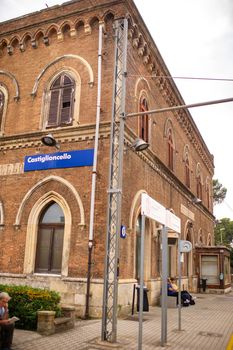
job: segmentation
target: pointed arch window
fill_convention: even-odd
[[[61,274],[62,260],[63,243],[64,233],[64,214],[60,206],[57,203],[53,202],[45,208],[40,217],[38,228],[37,242],[36,255],[35,268],[35,272],[42,273]]]
[[[5,96],[2,90],[0,90],[0,131],[1,131],[3,123],[3,115],[5,103]]]
[[[198,175],[196,181],[197,179],[197,198],[202,199],[202,185],[201,176],[200,174]]]
[[[199,233],[198,242],[201,246],[203,244],[203,240],[202,231],[200,228]]]
[[[50,97],[49,109],[48,114],[47,123],[47,127],[54,127],[70,125],[72,124],[73,117],[74,101],[75,83],[73,79],[66,73],[61,73],[52,84],[49,91]]]
[[[206,184],[206,196],[207,204],[207,208],[210,209],[210,189],[209,180],[207,177]]]
[[[145,142],[149,142],[149,116],[146,114],[139,117],[139,137],[145,141]],[[145,97],[142,97],[140,101],[140,112],[144,112],[148,111],[148,105],[147,101]]]
[[[170,128],[168,131],[168,166],[173,172],[174,168],[174,142],[173,138],[172,131]]]
[[[190,166],[188,156],[185,161],[185,182],[186,186],[190,188]]]

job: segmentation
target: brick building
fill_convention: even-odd
[[[83,314],[86,298],[92,169],[91,165],[34,169],[24,170],[24,158],[29,157],[36,163],[47,155],[52,157],[56,150],[41,143],[41,138],[50,132],[60,145],[58,155],[65,157],[75,150],[93,150],[97,109],[99,28],[103,27],[101,60],[102,72],[100,121],[94,219],[94,246],[92,258],[90,293],[90,311],[92,315],[101,315],[104,266],[111,119],[112,111],[112,85],[114,70],[114,22],[117,18],[128,17],[127,77],[126,86],[126,112],[134,112],[185,104],[173,80],[164,78],[170,74],[152,38],[132,0],[75,0],[5,22],[0,23],[0,250],[1,259],[0,283],[25,284],[53,289],[61,293],[63,303],[75,304],[79,313]],[[127,119],[125,127],[122,210],[122,224],[126,225],[127,238],[120,240],[119,283],[119,304],[122,310],[129,308],[132,301],[132,288],[138,277],[140,230],[140,193],[146,193],[181,218],[181,239],[192,241],[193,251],[185,255],[182,271],[183,283],[193,290],[197,289],[198,279],[195,269],[195,245],[214,245],[213,228],[214,224],[212,196],[213,157],[209,152],[188,110],[175,111]],[[149,290],[149,300],[151,304],[156,304],[161,284],[161,234],[160,225],[147,219],[145,243],[145,283]],[[177,235],[171,232],[168,239],[169,249],[169,275],[177,276]],[[138,136],[151,144],[148,149],[140,153],[133,151],[131,145]],[[201,203],[195,203],[196,198],[201,199]]]

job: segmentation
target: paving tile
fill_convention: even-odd
[[[143,350],[161,349],[182,350],[213,350],[225,350],[233,333],[233,291],[229,294],[225,295],[197,294],[196,305],[181,309],[181,331],[178,330],[178,309],[168,309],[167,320],[167,343],[165,347],[161,347],[161,307],[150,307],[149,313],[144,313],[143,332]],[[82,320],[77,322],[74,329],[61,333],[49,336],[42,336],[34,332],[16,330],[14,336],[14,350],[105,350],[112,349],[133,350],[138,349],[138,342],[139,324],[137,320],[137,315],[123,319],[118,319],[117,326],[117,344],[102,343],[100,340],[101,330],[101,320]]]

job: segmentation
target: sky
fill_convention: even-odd
[[[174,79],[177,86],[186,104],[203,102],[233,97],[233,0],[134,0],[137,7],[154,40],[170,72],[173,77],[200,78],[202,79]],[[215,169],[214,177],[228,190],[224,203],[214,206],[214,213],[217,219],[225,217],[233,219],[233,178],[231,162],[233,134],[233,102],[189,109],[191,114],[210,152],[214,155]],[[64,0],[0,0],[1,9],[0,16],[0,22],[65,2]]]

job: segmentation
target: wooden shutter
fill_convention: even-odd
[[[142,115],[140,118],[140,128],[139,137],[143,139],[144,141],[148,142],[149,138],[149,118],[147,114],[146,115]],[[148,106],[147,102],[145,98],[143,98],[140,104],[140,112],[144,112],[148,110]]]
[[[37,240],[36,262],[35,265],[35,272],[41,272],[39,273],[47,272],[50,270],[50,266],[51,244],[53,231],[52,228],[44,228],[46,227],[39,229]]]
[[[67,87],[63,89],[62,99],[61,110],[61,124],[69,124],[71,121],[72,101],[72,96],[73,88],[71,87]]]
[[[49,126],[53,126],[57,125],[58,120],[59,104],[59,90],[53,90],[55,91],[51,91],[50,108],[49,110],[48,123],[47,125]]]
[[[64,233],[64,229],[63,227],[61,228],[58,227],[54,229],[53,238],[53,244],[51,248],[51,260],[50,265],[51,263],[51,267],[50,269],[52,273],[61,273],[62,259],[63,243]]]
[[[50,103],[48,119],[47,126],[50,127],[65,125],[68,125],[72,123],[73,103],[74,85],[74,81],[68,76],[62,73],[54,82],[50,89],[51,98],[50,96]]]
[[[0,130],[1,128],[2,118],[3,114],[4,102],[4,95],[0,90]]]

